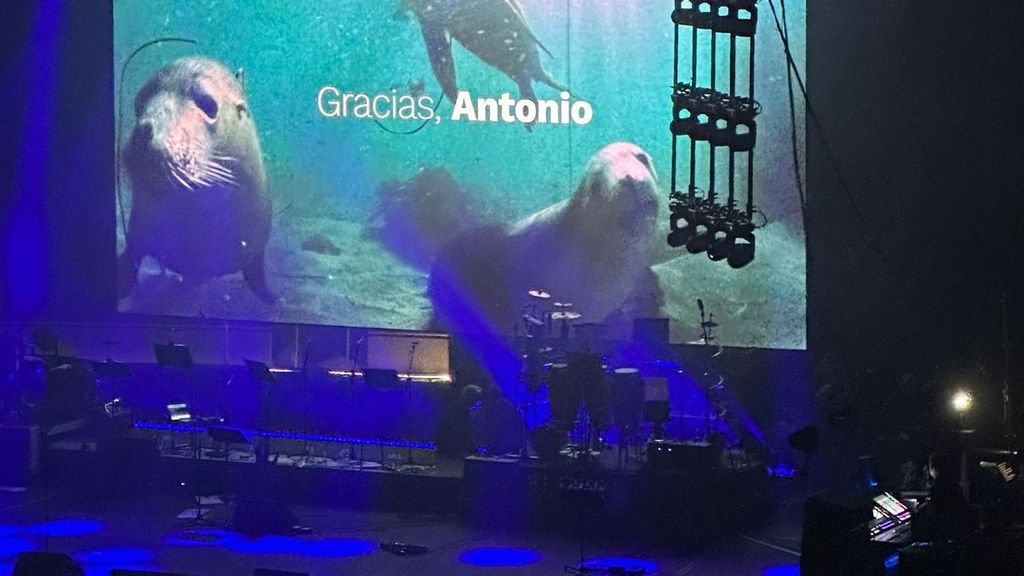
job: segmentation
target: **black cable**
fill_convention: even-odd
[[[807,227],[807,217],[806,198],[801,171],[798,148],[798,143],[796,119],[796,105],[793,86],[792,71],[791,67],[787,65],[787,73],[788,95],[791,130],[791,143],[793,159],[794,173],[800,205],[802,219],[805,231]],[[785,0],[780,0],[782,22],[784,30],[784,35],[788,40],[788,24]]]
[[[163,37],[146,42],[139,46],[130,54],[122,65],[118,91],[118,97],[115,151],[115,190],[118,207],[120,211],[120,223],[125,240],[127,243],[127,235],[126,216],[122,197],[121,184],[121,136],[123,129],[123,110],[125,74],[129,65],[136,56],[148,47],[167,42],[177,42],[198,45],[198,41],[187,38],[171,37]]]
[[[825,135],[823,125],[819,119],[808,95],[805,84],[793,58],[790,48],[788,37],[783,29],[773,0],[769,0],[769,6],[772,12],[776,27],[783,44],[788,65],[797,81],[804,100],[808,116],[814,125],[827,160],[839,183],[840,188],[850,205],[859,224],[867,231],[866,240],[869,245],[877,254],[890,275],[898,281],[901,286],[906,287],[895,265],[882,248],[876,239],[864,213],[860,208],[852,193],[852,189],[841,171],[837,160]]]

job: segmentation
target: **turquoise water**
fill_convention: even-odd
[[[659,226],[667,219],[672,67],[671,2],[646,0],[520,0],[531,30],[552,55],[540,54],[545,70],[594,108],[594,120],[585,126],[537,125],[531,134],[518,124],[486,124],[444,121],[412,135],[394,135],[368,120],[323,118],[317,111],[317,92],[325,85],[373,95],[423,80],[425,94],[439,100],[442,92],[432,73],[420,28],[415,18],[395,19],[398,0],[213,0],[201,3],[166,0],[115,0],[114,59],[119,83],[121,64],[138,45],[168,35],[195,39],[199,47],[167,43],[148,48],[133,60],[122,81],[130,99],[154,70],[182,55],[198,53],[219,60],[232,69],[242,68],[250,107],[258,126],[277,214],[268,259],[272,279],[287,294],[308,275],[321,284],[302,287],[283,308],[271,310],[235,299],[215,310],[142,298],[122,305],[122,309],[189,315],[197,313],[261,319],[417,328],[429,318],[424,273],[369,245],[358,244],[358,258],[373,260],[370,277],[325,289],[323,266],[342,266],[314,262],[296,246],[313,230],[332,229],[336,244],[359,243],[359,231],[378,206],[377,188],[382,181],[410,179],[423,165],[441,165],[491,213],[508,220],[539,210],[572,194],[589,158],[607,143],[623,140],[635,143],[652,155],[664,198]],[[781,240],[761,244],[754,266],[740,271],[665,247],[662,232],[655,234],[652,247],[658,276],[677,279],[661,288],[667,292],[666,313],[675,318],[694,294],[722,293],[721,306],[746,307],[735,316],[750,327],[735,326],[726,343],[803,348],[803,233],[793,170],[784,53],[766,3],[760,2],[756,96],[762,106],[755,166],[755,202],[774,224],[764,234]],[[452,47],[459,87],[480,98],[519,92],[511,80],[457,44]],[[805,16],[804,1],[787,3],[793,54],[803,67]],[[393,313],[359,308],[383,290],[394,296]],[[357,304],[348,309],[312,296],[316,290],[340,291]],[[710,48],[706,32],[698,56],[704,69],[699,82],[706,85]],[[719,79],[727,78],[726,40],[719,40]],[[536,82],[538,98],[558,99],[558,91]],[[134,125],[130,101],[125,103],[124,141]],[[407,131],[417,123],[383,121],[390,129]],[[701,278],[701,286],[680,285],[678,278]],[[796,118],[803,152],[803,109]],[[681,147],[680,165],[685,175],[688,146]],[[438,112],[447,118],[453,105],[444,100]],[[755,318],[742,316],[750,305],[761,311]],[[761,324],[786,324],[777,333]],[[680,317],[678,335],[688,336]]]

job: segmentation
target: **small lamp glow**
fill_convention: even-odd
[[[970,409],[973,402],[973,397],[970,392],[961,389],[956,391],[953,395],[951,400],[951,404],[953,408],[957,413],[962,414],[966,413]]]

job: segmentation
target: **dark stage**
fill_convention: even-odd
[[[580,539],[560,531],[510,532],[473,527],[445,515],[343,510],[325,506],[293,505],[293,511],[312,531],[310,535],[250,537],[216,528],[181,528],[175,517],[187,503],[187,499],[166,495],[149,495],[120,500],[82,498],[55,488],[47,500],[38,489],[22,494],[0,494],[3,518],[0,556],[0,573],[10,573],[17,550],[45,550],[66,553],[81,561],[88,576],[104,576],[116,567],[194,574],[250,575],[256,567],[324,574],[436,575],[513,574],[560,574],[580,560]],[[789,576],[797,574],[795,555],[779,550],[798,546],[799,520],[790,518],[740,536],[722,536],[701,551],[669,550],[631,539],[589,536],[583,539],[583,552],[594,567],[644,568],[649,573],[684,575],[732,576],[742,574]],[[383,549],[380,544],[398,542],[428,546],[426,555],[398,556]],[[224,519],[219,510],[213,520]]]

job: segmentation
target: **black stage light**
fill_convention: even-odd
[[[694,228],[689,219],[682,215],[672,214],[670,218],[670,226],[671,230],[668,235],[667,241],[670,246],[676,248],[684,246],[692,236],[694,232]]]
[[[686,246],[687,251],[692,254],[698,254],[707,251],[715,239],[715,232],[720,225],[718,219],[712,215],[704,212],[695,224],[695,228],[693,236],[687,241]]]
[[[689,26],[693,24],[694,18],[696,11],[695,7],[690,0],[676,0],[675,4],[675,8],[672,13],[672,19],[675,24],[682,26]]]
[[[734,222],[730,220],[724,220],[721,225],[714,230],[714,238],[707,251],[709,259],[713,261],[719,261],[728,258],[735,243]]]
[[[735,234],[735,242],[731,249],[727,259],[729,266],[735,269],[742,268],[755,259],[756,241],[752,227],[749,228]]]

